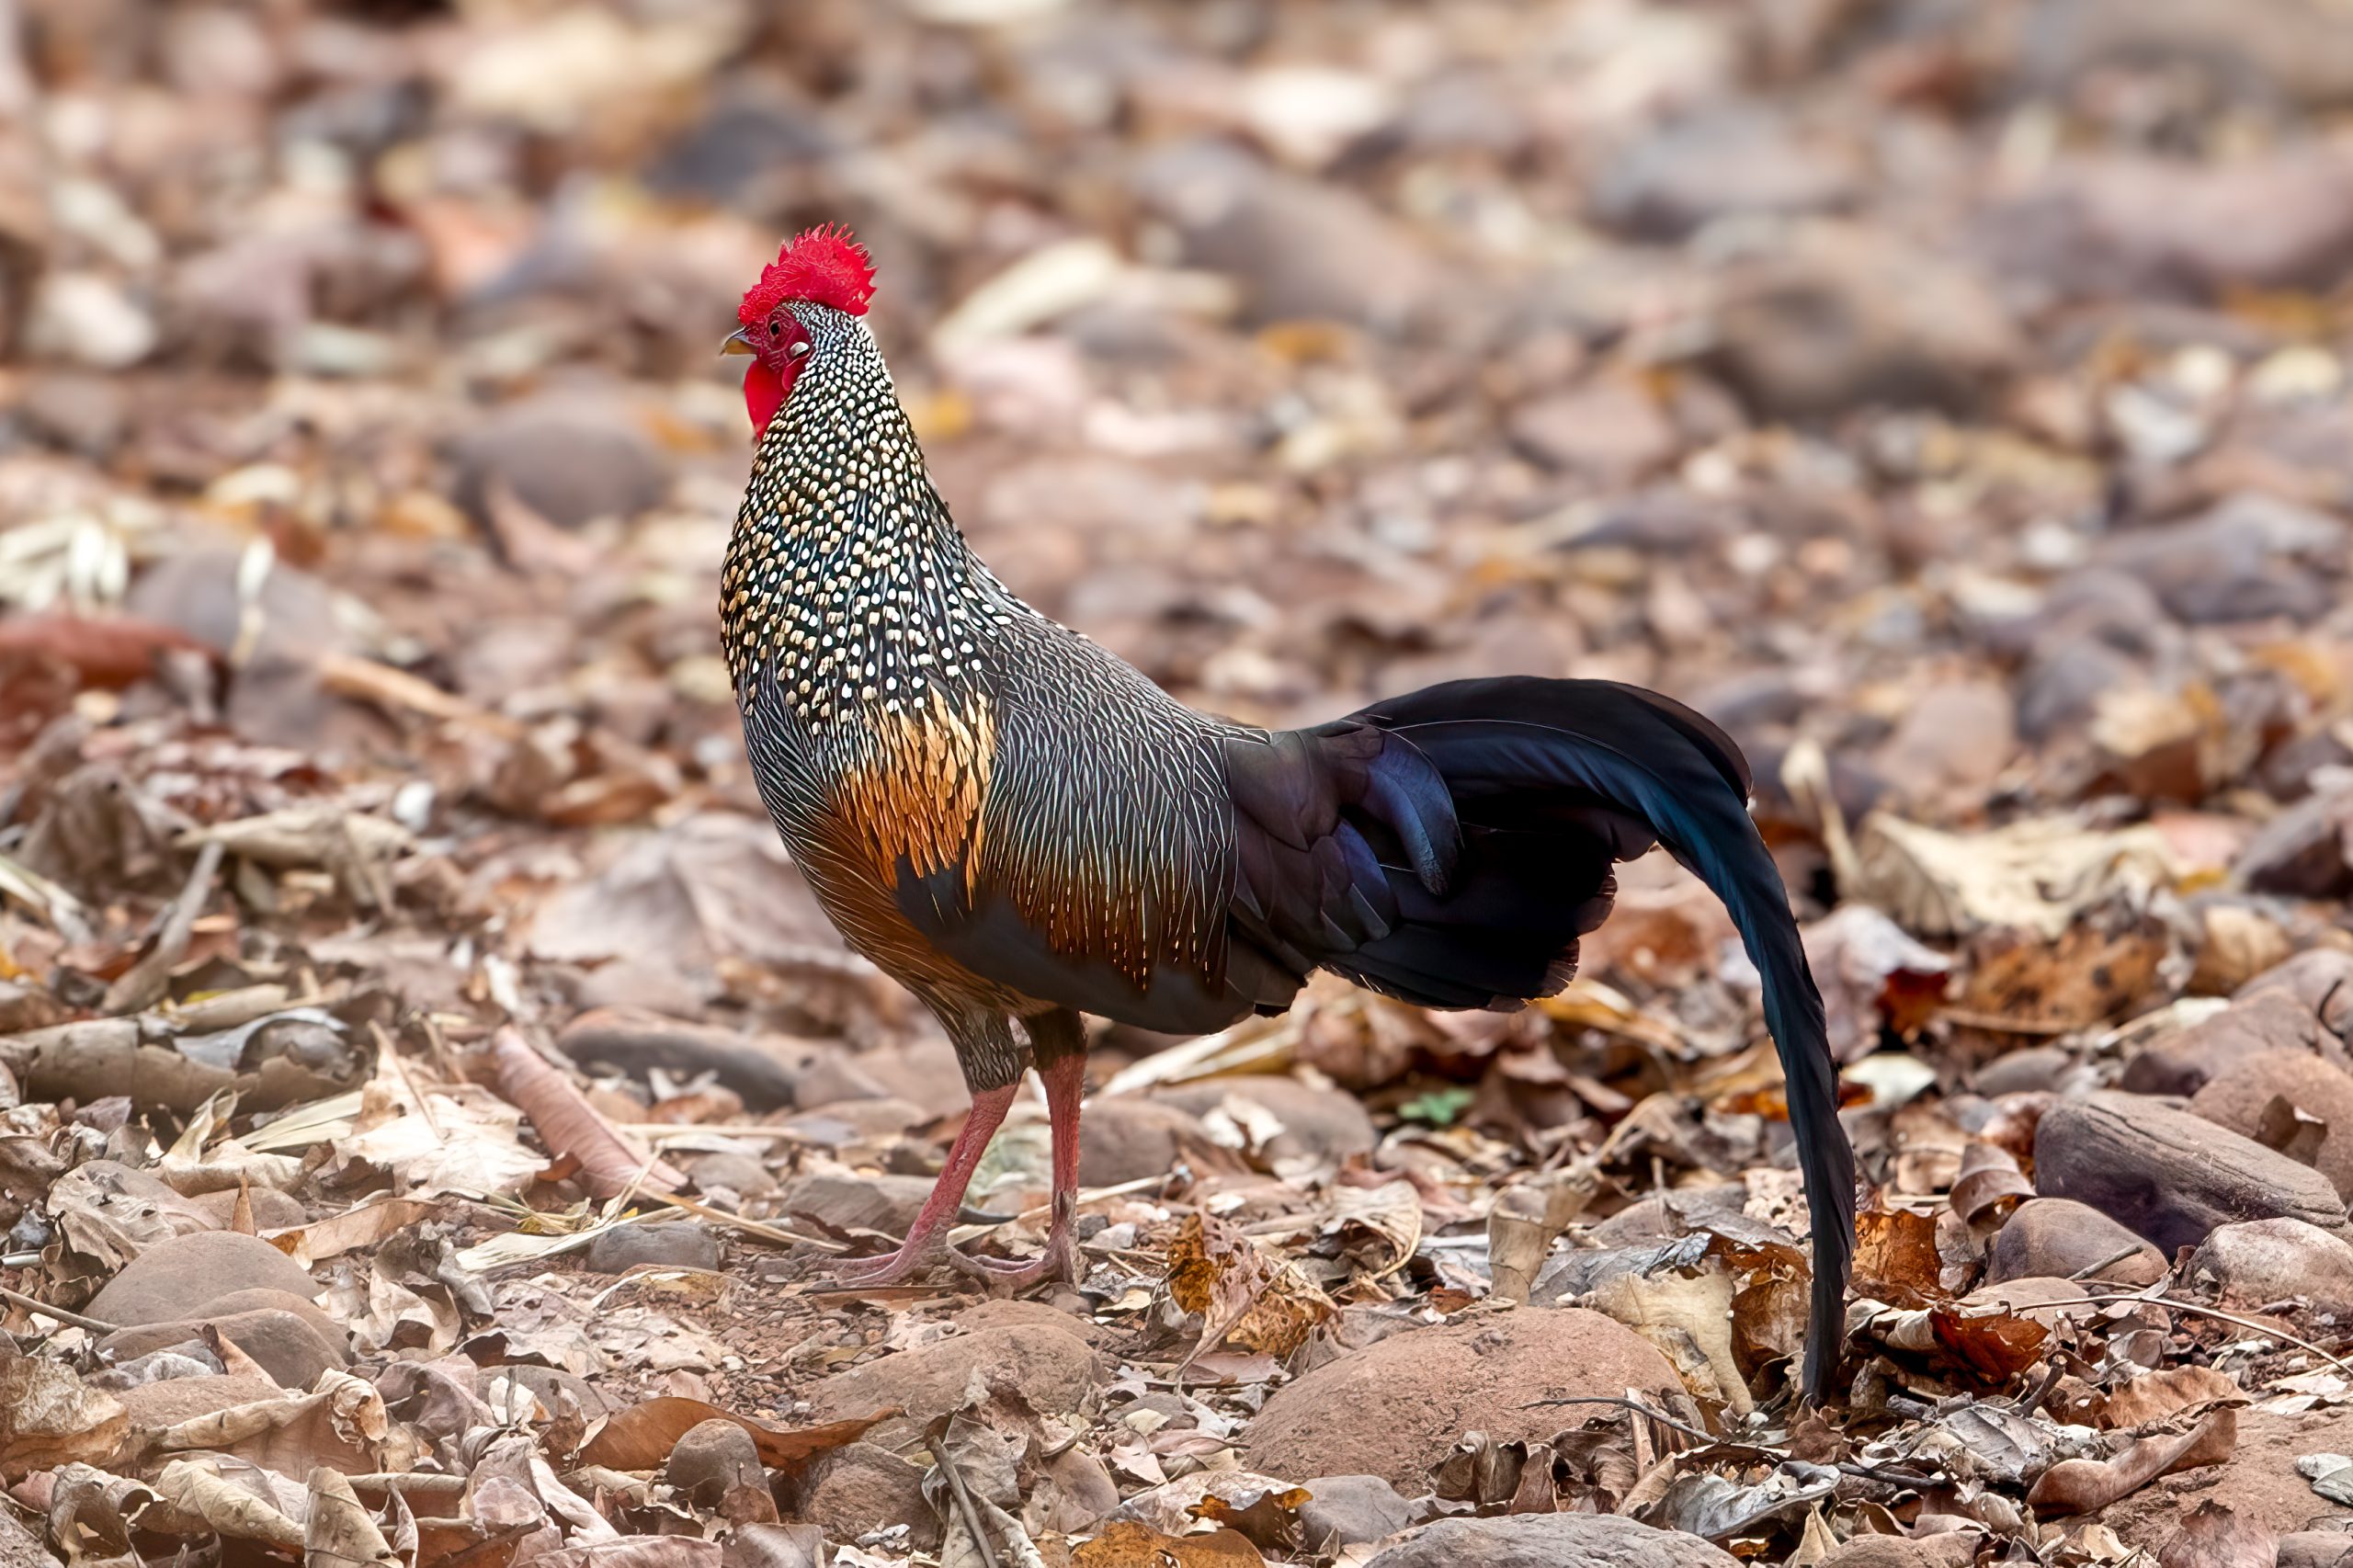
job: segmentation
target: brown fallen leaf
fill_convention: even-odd
[[[1912,1210],[1872,1208],[1857,1214],[1857,1244],[1852,1278],[1854,1293],[1904,1305],[1918,1305],[1944,1296],[1939,1281],[1941,1260],[1937,1248],[1933,1216]]]
[[[1334,1304],[1290,1266],[1223,1222],[1197,1212],[1187,1217],[1167,1251],[1170,1297],[1182,1310],[1202,1315],[1205,1323],[1194,1353],[1206,1352],[1224,1340],[1281,1358],[1297,1350],[1315,1326],[1334,1315]]]
[[[2039,1477],[2028,1493],[2027,1503],[2036,1513],[2047,1517],[2092,1514],[2107,1508],[2165,1473],[2198,1462],[2210,1462],[2218,1432],[2235,1428],[2235,1412],[2227,1409],[2210,1411],[2201,1417],[2186,1415],[2128,1441],[2125,1447],[2106,1460],[2075,1459],[2059,1461]]]
[[[129,1430],[129,1412],[108,1393],[88,1388],[69,1369],[51,1360],[12,1354],[0,1359],[0,1475],[12,1479],[69,1462],[101,1462],[114,1455]]]
[[[2004,1149],[1984,1142],[1973,1142],[1963,1147],[1959,1176],[1950,1187],[1949,1199],[1954,1212],[1972,1227],[1996,1225],[2023,1201],[2036,1196],[2033,1185],[2024,1176],[2017,1160]]]
[[[699,1424],[712,1419],[734,1422],[753,1437],[764,1465],[773,1469],[791,1468],[817,1454],[853,1442],[879,1422],[902,1413],[894,1407],[881,1410],[869,1416],[798,1428],[774,1427],[697,1399],[666,1395],[648,1400],[612,1415],[593,1431],[579,1456],[580,1463],[626,1471],[649,1471],[664,1465],[681,1437]]]
[[[685,1176],[657,1157],[646,1153],[600,1114],[563,1071],[549,1062],[511,1027],[498,1030],[493,1053],[498,1074],[497,1092],[526,1113],[551,1153],[570,1156],[578,1163],[584,1180],[598,1197],[615,1197],[635,1188],[650,1187],[675,1192],[688,1185]]]
[[[2157,1568],[2272,1568],[2277,1557],[2277,1537],[2260,1522],[2243,1516],[2227,1506],[2210,1500],[2198,1504],[2157,1550]]]
[[[1244,1536],[1226,1527],[1199,1536],[1171,1537],[1132,1521],[1121,1520],[1106,1527],[1095,1539],[1078,1547],[1072,1554],[1073,1568],[1249,1568],[1265,1563],[1264,1556]]]

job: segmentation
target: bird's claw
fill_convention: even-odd
[[[816,1282],[819,1290],[866,1289],[903,1284],[942,1264],[998,1290],[1017,1290],[1051,1278],[1075,1281],[1078,1277],[1074,1252],[1066,1240],[1051,1241],[1044,1254],[1032,1260],[1015,1260],[976,1256],[938,1241],[912,1247],[904,1244],[893,1252],[869,1258],[836,1261],[830,1272]]]

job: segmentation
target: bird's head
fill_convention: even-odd
[[[754,362],[745,376],[745,400],[756,437],[764,433],[821,343],[829,336],[827,312],[863,315],[874,289],[872,262],[844,228],[819,225],[787,242],[738,306],[739,330],[727,339],[722,352],[749,355]]]

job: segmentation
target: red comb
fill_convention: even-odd
[[[777,260],[764,268],[758,283],[745,295],[739,307],[739,324],[755,325],[786,300],[803,300],[829,306],[851,314],[864,314],[874,290],[872,263],[843,226],[821,225],[805,231],[781,246]]]

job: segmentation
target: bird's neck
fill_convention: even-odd
[[[877,355],[862,375],[846,361],[813,366],[763,435],[722,579],[722,609],[727,658],[739,699],[769,676],[801,722],[819,732],[857,718],[921,711],[976,687],[996,631],[1021,609],[976,560],[930,482],[916,438]]]

